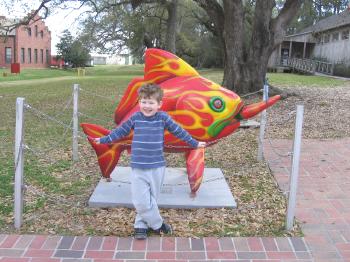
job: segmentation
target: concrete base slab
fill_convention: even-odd
[[[254,120],[248,119],[250,120],[241,120],[240,123],[240,127],[244,128],[248,128],[250,127],[255,128],[260,127],[260,123]]]
[[[233,208],[237,207],[235,200],[227,184],[222,172],[219,168],[205,168],[203,178],[202,184],[197,192],[195,197],[191,196],[186,170],[185,168],[166,168],[166,171],[163,186],[158,201],[159,207],[168,208],[219,208],[224,207]],[[98,184],[90,198],[88,203],[90,207],[133,207],[131,199],[131,187],[129,179],[131,172],[131,167],[116,167],[111,176],[113,182],[108,182],[103,177]]]

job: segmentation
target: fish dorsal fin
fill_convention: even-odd
[[[144,79],[149,82],[157,83],[158,84],[162,82],[178,76],[199,76],[198,72],[191,66],[183,60],[173,54],[163,50],[154,48],[146,49],[145,56],[145,60]]]
[[[139,77],[132,80],[125,91],[123,96],[120,102],[115,110],[114,119],[115,117],[115,124],[119,124],[121,121],[126,115],[128,113],[137,105],[138,101],[138,91],[141,86],[146,83],[148,82],[143,80],[145,79]]]
[[[118,106],[115,111],[115,123],[119,124],[126,114],[136,106],[138,101],[138,91],[140,87],[144,84],[149,83],[154,83],[159,84],[167,80],[180,76],[199,76],[198,72],[192,67],[183,60],[174,55],[173,54],[163,50],[154,48],[146,49],[145,56],[145,61],[144,78],[140,77],[133,79],[128,86]]]

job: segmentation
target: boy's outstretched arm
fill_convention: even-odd
[[[174,135],[180,139],[184,141],[193,147],[193,148],[204,147],[207,145],[205,144],[207,143],[198,141],[191,136],[187,131],[180,126],[167,114],[165,114],[165,120],[164,118],[165,124],[165,128]]]
[[[109,135],[103,137],[97,138],[92,138],[93,141],[97,144],[107,144],[120,139],[128,135],[133,127],[134,125],[133,117],[130,117],[129,119],[116,128],[111,131]]]

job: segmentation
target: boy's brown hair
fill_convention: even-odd
[[[153,84],[146,84],[141,87],[138,92],[139,98],[139,99],[143,98],[147,99],[152,98],[156,99],[159,102],[161,102],[163,97],[163,91],[160,87],[159,85],[155,84],[151,83]]]

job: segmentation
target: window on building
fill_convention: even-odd
[[[316,39],[317,44],[318,43],[322,43],[322,37],[319,35],[315,37]]]
[[[10,64],[12,61],[12,48],[10,47],[6,47],[5,50],[5,62],[6,64]]]
[[[38,27],[39,26],[35,25],[35,37],[38,37]]]
[[[336,32],[332,34],[332,41],[338,41],[339,39],[339,32]]]
[[[324,43],[328,43],[330,40],[330,36],[331,35],[327,34],[325,35],[324,36]]]
[[[44,61],[44,54],[43,49],[40,49],[40,54],[41,60],[40,61],[43,65]]]
[[[46,50],[46,63],[49,64],[50,62],[50,55],[49,50]]]
[[[38,50],[36,49],[34,49],[34,63],[37,64],[38,62]]]
[[[21,48],[21,63],[25,63],[25,49],[23,48]]]
[[[349,30],[346,30],[342,31],[342,40],[346,40],[349,39]]]
[[[28,63],[32,63],[31,49],[32,48],[28,48]]]
[[[31,28],[29,27],[27,28],[28,36],[31,36],[32,34]]]
[[[43,38],[44,34],[43,30],[41,30],[40,33],[41,38]]]

